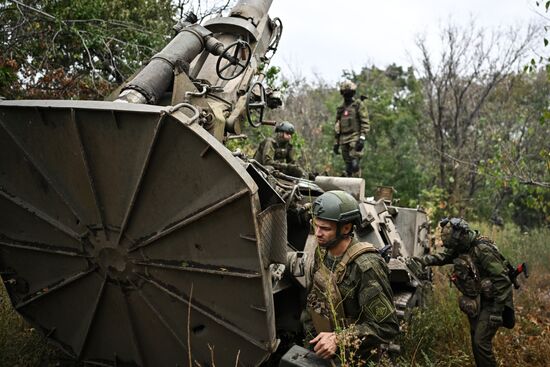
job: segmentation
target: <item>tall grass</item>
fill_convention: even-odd
[[[492,237],[506,257],[513,263],[529,262],[530,279],[520,278],[521,288],[513,292],[516,309],[516,327],[512,330],[500,329],[494,340],[495,353],[500,366],[513,367],[525,366],[536,367],[548,366],[550,359],[550,229],[542,229],[524,233],[512,226],[502,229],[494,228],[484,224],[474,225],[485,235]],[[433,366],[462,367],[474,365],[470,347],[469,325],[466,316],[460,312],[457,302],[458,293],[455,288],[450,286],[447,275],[451,268],[435,268],[433,290],[425,308],[416,310],[410,324],[403,326],[403,332],[398,341],[401,345],[403,353],[398,359],[397,365],[402,366],[433,367]],[[4,287],[0,285],[0,367],[28,367],[57,365],[56,354],[35,331],[26,324],[12,309]]]

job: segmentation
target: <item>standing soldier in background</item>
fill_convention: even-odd
[[[315,253],[312,284],[307,296],[307,308],[303,311],[302,316],[306,340],[319,357],[327,359],[334,357],[339,346],[340,363],[344,366],[355,365],[346,354],[351,352],[361,360],[365,362],[371,359],[378,346],[383,343],[387,343],[399,333],[399,326],[393,301],[393,295],[389,280],[389,270],[387,264],[374,246],[368,243],[360,243],[354,237],[354,225],[361,222],[361,214],[357,201],[349,194],[343,191],[337,190],[325,192],[313,202],[313,223],[318,247]]]
[[[335,132],[335,143],[333,149],[335,154],[339,154],[340,147],[345,164],[346,175],[349,177],[361,177],[360,166],[360,161],[363,154],[364,143],[368,132],[370,128],[369,124],[368,113],[366,106],[363,102],[354,98],[357,86],[349,80],[345,80],[340,85],[340,92],[343,97],[344,101],[342,105],[338,107],[336,115]]]
[[[296,177],[305,177],[305,173],[302,168],[297,165],[295,159],[295,155],[293,147],[290,141],[295,131],[294,125],[287,121],[282,122],[277,124],[275,128],[276,137],[274,138],[268,137],[261,142],[254,156],[254,159],[263,165],[270,166],[285,174]]]
[[[509,275],[511,267],[510,263],[505,259],[491,240],[470,229],[468,223],[460,218],[445,218],[439,224],[441,228],[441,237],[445,250],[440,253],[411,259],[423,266],[439,266],[449,264],[454,264],[451,280],[462,294],[459,300],[459,307],[468,316],[470,325],[472,350],[477,367],[496,367],[497,365],[492,349],[492,340],[499,327],[513,328],[515,323],[512,282]]]

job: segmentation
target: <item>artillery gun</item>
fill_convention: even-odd
[[[423,210],[391,207],[390,201],[365,199],[363,180],[318,177],[310,181],[274,173],[245,157],[234,155],[223,143],[242,132],[246,121],[253,126],[261,125],[264,107],[279,104],[274,95],[267,94],[258,69],[275,52],[282,33],[282,22],[267,15],[272,0],[239,0],[228,16],[214,18],[199,26],[191,15],[177,25],[174,39],[108,101],[0,101],[0,273],[15,310],[71,358],[94,366],[174,366],[190,364],[255,366],[272,362],[283,334],[299,333],[300,296],[307,285],[307,269],[288,269],[290,255],[306,259],[313,243],[307,218],[308,203],[325,190],[338,187],[354,192],[365,217],[357,235],[381,248],[391,245],[389,260],[398,309],[403,316],[417,301],[421,284],[400,258],[427,251],[429,229]]]

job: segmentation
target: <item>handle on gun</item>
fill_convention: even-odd
[[[526,264],[525,262],[519,265],[518,264],[516,271],[518,275],[522,273],[524,273],[525,278],[527,278],[529,277],[527,263]]]

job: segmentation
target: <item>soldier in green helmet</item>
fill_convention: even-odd
[[[336,190],[327,192],[318,197],[313,204],[313,223],[318,246],[313,267],[313,277],[307,297],[307,308],[301,313],[306,339],[317,355],[326,359],[333,358],[337,353],[341,358],[347,348],[352,348],[353,341],[358,341],[359,349],[355,355],[364,361],[369,360],[381,343],[387,343],[399,333],[399,327],[389,280],[389,268],[375,247],[368,243],[360,243],[354,237],[354,225],[361,222],[361,215],[357,201],[348,193]]]
[[[296,177],[305,177],[305,172],[296,162],[294,149],[290,141],[295,131],[294,125],[287,121],[282,122],[277,124],[275,128],[275,138],[268,137],[261,142],[253,158],[262,165],[271,166],[282,173]]]
[[[511,328],[515,325],[512,282],[509,276],[510,263],[504,258],[495,245],[489,238],[480,235],[478,231],[471,230],[467,222],[461,218],[445,218],[439,224],[441,228],[441,239],[445,248],[443,252],[432,255],[426,255],[412,260],[423,266],[439,266],[453,263],[453,272],[451,276],[451,280],[462,294],[459,300],[459,307],[468,316],[470,325],[472,350],[477,367],[491,367],[497,365],[492,349],[492,340],[500,326]]]
[[[333,149],[335,154],[339,154],[340,148],[345,164],[346,175],[349,177],[361,177],[360,160],[363,155],[363,151],[366,135],[370,128],[367,108],[365,103],[354,98],[357,87],[354,83],[349,80],[345,80],[340,85],[340,92],[344,100],[342,105],[338,107],[336,115],[335,132],[335,143]]]

